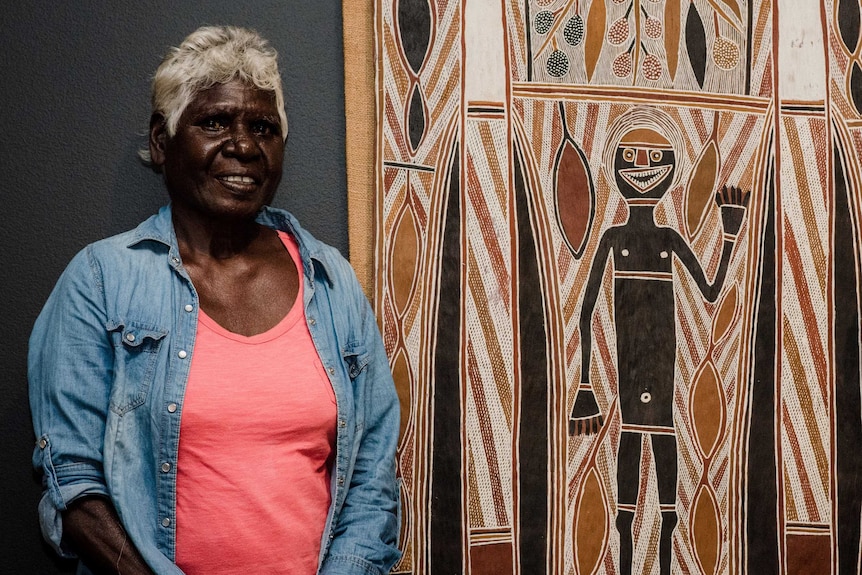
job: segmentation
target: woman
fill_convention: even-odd
[[[268,207],[280,180],[287,127],[275,52],[253,31],[231,27],[203,27],[170,52],[155,74],[147,160],[163,176],[171,203],[135,229],[88,246],[74,258],[58,282],[35,325],[30,342],[29,371],[31,406],[37,441],[33,462],[45,479],[39,514],[46,539],[62,554],[81,557],[79,573],[196,573],[385,574],[397,559],[397,491],[393,461],[399,423],[398,402],[374,317],[351,269],[336,250],[312,238],[289,213]]]

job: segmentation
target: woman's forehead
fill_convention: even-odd
[[[672,150],[672,146],[666,137],[654,130],[649,128],[637,128],[626,133],[620,141],[619,146],[654,149],[663,149]]]

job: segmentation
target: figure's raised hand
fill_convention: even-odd
[[[589,389],[581,387],[577,393],[571,415],[570,414],[568,429],[569,435],[580,435],[597,433],[602,426],[604,421],[596,401],[594,393]]]
[[[724,185],[721,191],[717,192],[715,196],[716,203],[721,209],[722,224],[725,233],[735,235],[738,233],[742,225],[750,198],[750,191],[744,193],[739,187]]]

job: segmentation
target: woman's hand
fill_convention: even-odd
[[[85,565],[97,575],[154,575],[128,537],[111,502],[104,497],[88,496],[72,502],[63,514],[64,539],[74,550]]]

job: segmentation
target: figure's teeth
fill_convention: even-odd
[[[659,183],[664,180],[669,173],[672,166],[668,165],[642,169],[637,168],[621,169],[620,173],[631,185],[642,193],[646,192],[653,188]]]
[[[229,175],[222,178],[224,181],[237,183],[248,184],[254,184],[254,179],[250,177],[246,176],[233,175]]]

